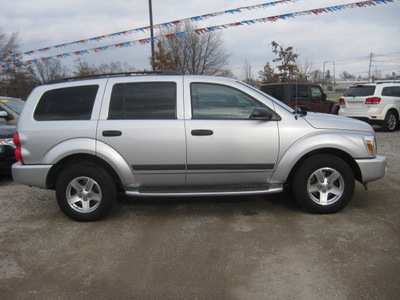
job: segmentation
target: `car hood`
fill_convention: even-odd
[[[336,129],[343,130],[362,131],[369,132],[373,133],[374,131],[372,127],[368,123],[355,119],[336,115],[319,113],[313,113],[308,112],[304,118],[309,124],[315,128],[320,129]]]

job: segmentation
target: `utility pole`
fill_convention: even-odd
[[[370,82],[371,76],[371,72],[372,58],[373,54],[371,51],[370,56],[369,67],[368,78],[368,82]]]
[[[151,43],[151,55],[152,69],[154,72],[154,66],[153,68],[154,62],[154,38],[153,21],[152,4],[152,0],[149,0],[149,9],[150,25]]]

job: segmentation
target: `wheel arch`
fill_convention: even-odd
[[[62,171],[63,170],[74,165],[90,165],[100,167],[104,169],[108,172],[112,178],[118,190],[122,190],[123,186],[122,182],[119,176],[115,170],[107,162],[100,158],[94,155],[82,153],[78,153],[80,154],[75,154],[65,157],[55,164],[50,170],[47,176],[46,183],[46,188],[51,189],[55,189],[58,178]]]
[[[362,179],[361,171],[358,165],[351,155],[342,150],[333,148],[321,148],[323,149],[319,149],[311,151],[302,156],[294,165],[290,171],[286,181],[286,184],[290,184],[296,171],[302,163],[310,157],[311,157],[318,154],[330,154],[339,157],[349,165],[353,172],[355,179],[361,183]]]

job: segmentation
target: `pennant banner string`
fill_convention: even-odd
[[[72,52],[46,57],[37,58],[32,60],[22,61],[1,65],[2,68],[7,68],[15,66],[24,66],[38,63],[42,61],[51,61],[51,60],[83,55],[93,53],[97,53],[117,48],[123,48],[138,45],[144,45],[148,44],[152,41],[171,40],[186,37],[188,33],[192,33],[194,32],[199,35],[218,30],[231,28],[246,25],[251,25],[259,23],[274,22],[293,18],[305,15],[318,15],[324,13],[336,12],[351,8],[357,8],[373,6],[380,4],[385,4],[392,3],[400,0],[370,0],[368,1],[364,1],[322,8],[308,10],[280,15],[248,20],[221,25],[212,26],[194,30],[189,32],[181,32],[158,36],[153,38],[149,38],[105,46],[95,48]]]
[[[228,10],[205,14],[200,16],[196,16],[179,20],[153,25],[153,29],[160,29],[169,27],[173,26],[177,26],[186,22],[197,22],[209,19],[214,17],[231,14],[240,13],[244,11],[248,11],[267,8],[279,4],[283,4],[291,2],[293,3],[299,0],[279,0],[277,1],[269,2],[261,4],[237,8]],[[31,55],[35,53],[49,51],[55,49],[63,48],[74,45],[81,44],[85,44],[89,42],[98,42],[105,39],[110,38],[114,38],[128,35],[136,33],[144,33],[151,30],[151,26],[146,27],[131,29],[114,33],[81,40],[42,48],[38,49],[10,55],[4,57],[0,57],[0,61],[4,60],[8,58],[19,58],[25,55]]]

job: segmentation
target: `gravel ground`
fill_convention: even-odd
[[[299,210],[288,193],[269,196],[168,199],[121,198],[108,218],[96,223],[78,223],[70,220],[61,213],[56,204],[54,192],[19,185],[6,178],[0,181],[0,299],[398,299],[400,292],[399,189],[400,177],[400,132],[386,133],[378,131],[379,153],[388,157],[388,172],[385,178],[369,184],[369,190],[365,192],[361,184],[357,184],[354,198],[342,212],[332,215],[310,215]]]

